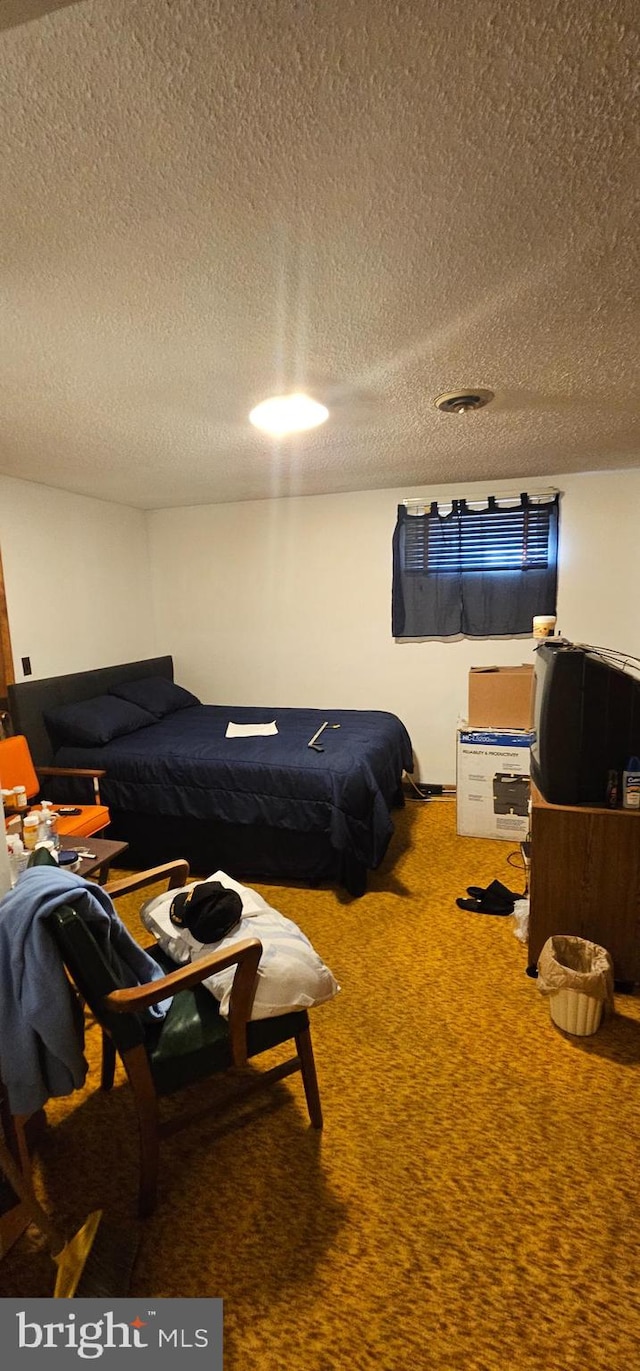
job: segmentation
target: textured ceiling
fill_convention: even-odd
[[[0,0],[0,273],[3,323],[0,344],[0,472],[145,508],[398,486],[472,482],[640,465],[638,10],[634,0],[553,0],[525,5],[496,0],[99,0],[63,4]],[[305,387],[330,405],[331,419],[320,431],[275,445],[247,423],[249,407],[272,392]],[[476,415],[444,416],[432,407],[436,394],[476,386],[492,389],[496,400]]]

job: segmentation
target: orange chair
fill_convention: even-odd
[[[35,768],[32,759],[26,737],[18,735],[0,739],[0,785],[3,791],[12,790],[20,785],[25,787],[29,803],[41,793],[41,778],[49,776],[92,778],[96,804],[74,806],[81,811],[76,815],[58,815],[58,832],[62,838],[86,838],[98,833],[110,823],[109,809],[100,802],[99,779],[106,774],[103,770],[51,767]],[[5,820],[8,824],[16,811],[5,803]],[[58,806],[53,803],[52,812],[57,813]]]

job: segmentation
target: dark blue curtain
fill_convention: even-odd
[[[559,495],[543,502],[522,493],[517,504],[499,505],[493,496],[482,509],[471,508],[465,500],[455,500],[443,515],[435,502],[423,514],[411,514],[405,505],[400,505],[393,540],[392,630],[394,637],[510,636],[532,632],[533,615],[556,613]]]

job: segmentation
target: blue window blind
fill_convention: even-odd
[[[395,637],[510,636],[531,632],[533,615],[556,612],[559,495],[540,500],[522,493],[518,503],[498,503],[494,496],[479,508],[459,498],[440,511],[436,502],[419,514],[412,514],[405,504],[399,506],[393,546],[392,630]]]
[[[532,504],[512,508],[495,506],[476,511],[467,507],[464,501],[456,501],[449,516],[407,516],[404,546],[404,570],[410,574],[458,572],[525,571],[529,569],[546,569],[549,564],[551,515],[548,505],[539,506]]]

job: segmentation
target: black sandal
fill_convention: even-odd
[[[458,898],[456,901],[457,906],[463,909],[475,912],[494,915],[507,916],[513,914],[514,910],[514,906],[513,902],[506,904],[497,904],[487,900],[468,899]]]
[[[487,888],[483,888],[474,886],[467,887],[467,891],[469,895],[477,900],[481,900],[488,898],[493,901],[506,903],[515,901],[526,897],[518,892],[511,891],[507,888],[498,880],[493,880]]]

